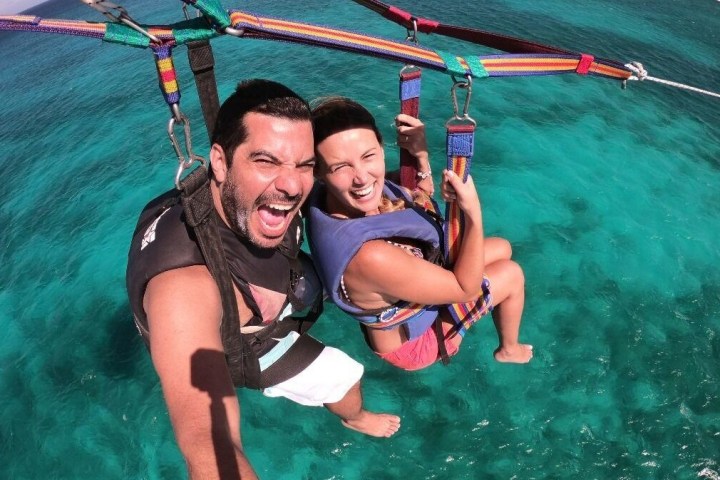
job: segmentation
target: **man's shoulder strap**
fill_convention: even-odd
[[[240,330],[239,314],[231,276],[217,225],[217,219],[210,189],[210,182],[207,169],[202,165],[180,182],[180,196],[186,218],[187,225],[193,229],[208,269],[215,280],[220,291],[223,313],[221,324],[221,335],[226,358],[233,382],[237,386],[246,386],[250,388],[260,388],[260,375],[259,364],[252,349],[245,345]]]

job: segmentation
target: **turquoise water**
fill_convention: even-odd
[[[635,479],[720,478],[720,248],[717,241],[720,206],[720,101],[648,82],[623,89],[609,80],[568,76],[477,81],[470,113],[479,121],[473,172],[483,200],[487,233],[508,237],[528,280],[522,339],[535,345],[536,357],[529,366],[499,365],[492,360],[495,332],[489,320],[472,328],[452,365],[414,373],[395,371],[371,356],[353,324],[332,308],[314,332],[329,344],[339,345],[366,365],[365,400],[368,408],[401,414],[402,430],[392,439],[369,439],[346,429],[327,412],[241,390],[242,429],[246,450],[262,479],[471,479],[612,478]],[[3,169],[0,211],[0,478],[58,478],[177,478],[185,475],[155,373],[132,324],[124,288],[126,253],[138,211],[150,197],[171,186],[176,163],[164,130],[169,114],[159,93],[151,53],[83,38],[23,33],[0,33],[0,165]],[[641,60],[651,75],[720,91],[720,3],[712,0],[549,1],[495,0],[464,7],[427,1],[396,3],[430,18],[497,31],[622,61]],[[280,43],[223,38],[214,41],[221,96],[226,96],[241,78],[271,76],[310,98],[329,93],[351,95],[372,108],[388,136],[395,111],[397,65],[386,61]],[[225,6],[337,26],[402,39],[406,31],[353,3],[317,0],[301,2],[250,1]],[[450,80],[439,72],[425,74],[421,115],[428,125],[435,172],[442,168],[444,122],[451,115]],[[194,145],[203,153],[208,147],[183,47],[176,52],[185,113],[194,121]],[[128,1],[122,3],[140,22],[169,23],[182,18],[178,1]],[[33,10],[44,17],[103,19],[81,4],[56,1]],[[485,53],[475,46],[423,34],[421,43],[458,53]]]

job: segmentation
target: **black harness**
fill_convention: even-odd
[[[318,353],[324,346],[307,335],[303,335],[323,311],[322,292],[317,296],[308,313],[303,317],[290,317],[281,321],[275,320],[256,333],[242,334],[240,330],[240,319],[233,287],[233,282],[217,225],[218,218],[211,197],[207,170],[201,166],[180,182],[180,197],[188,226],[192,228],[208,269],[217,283],[221,296],[223,311],[221,326],[221,335],[226,358],[233,382],[237,387],[265,388],[276,384],[299,373],[308,365],[304,362],[298,362],[296,356],[289,354],[295,349],[303,351],[310,358],[316,357],[307,353]],[[271,339],[284,336],[292,330],[302,334],[286,354],[260,374],[258,357],[274,346]],[[298,258],[300,242],[296,241],[293,249],[288,247],[287,239],[293,235],[286,235],[286,240],[280,249],[291,260],[290,287],[287,293],[289,302],[299,309],[304,306],[295,293],[302,279],[302,267]],[[246,282],[235,282],[248,306],[257,317],[259,310]]]
[[[142,299],[147,282],[155,275],[166,270],[204,263],[213,277],[219,289],[223,313],[220,330],[226,360],[234,386],[260,389],[275,385],[301,372],[325,348],[322,344],[304,333],[313,325],[323,310],[322,288],[318,292],[307,311],[307,300],[301,302],[305,268],[299,258],[306,253],[300,251],[302,239],[295,231],[301,232],[301,219],[296,217],[287,232],[282,244],[269,254],[257,256],[248,241],[242,241],[226,228],[219,229],[220,221],[213,202],[207,168],[200,166],[179,183],[179,189],[167,193],[150,203],[142,214],[135,233],[128,272],[128,287],[138,327],[147,344],[149,332],[142,307]],[[189,43],[188,56],[195,79],[210,139],[219,107],[212,51],[208,40]],[[273,289],[287,294],[285,308],[289,302],[295,311],[306,309],[306,316],[299,317],[293,316],[263,324],[262,314],[250,288],[249,276],[255,280],[263,276]],[[182,204],[185,219],[176,218],[169,222],[174,230],[170,234],[180,239],[180,244],[170,252],[158,248],[135,262],[132,255],[141,249],[139,244],[144,232],[165,213],[173,207],[179,208],[178,201]],[[302,334],[285,354],[261,373],[258,359],[277,343],[274,339],[284,337],[292,331]],[[246,304],[254,316],[246,325],[263,327],[252,333],[242,333],[234,286],[238,288]],[[231,266],[223,246],[223,235],[233,248]],[[202,259],[196,254],[199,247]]]

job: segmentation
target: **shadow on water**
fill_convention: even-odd
[[[103,360],[99,367],[111,378],[131,378],[135,377],[145,360],[145,350],[144,345],[133,322],[129,305],[124,304],[115,308],[115,310],[106,321],[105,330],[108,334],[106,343],[102,348],[106,349],[105,354],[101,356]]]

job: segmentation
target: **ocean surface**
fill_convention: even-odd
[[[251,461],[263,479],[719,479],[720,471],[720,100],[654,83],[631,82],[624,91],[616,81],[570,75],[552,77],[489,79],[476,81],[469,114],[479,122],[472,171],[482,198],[487,233],[508,238],[526,275],[526,305],[521,339],[535,346],[535,359],[526,366],[497,364],[491,356],[497,340],[489,318],[472,327],[453,363],[413,373],[396,370],[375,358],[363,342],[356,325],[331,306],[313,333],[329,344],[341,347],[365,364],[364,391],[367,408],[401,415],[402,430],[391,439],[370,439],[345,428],[325,410],[240,390],[243,441]],[[186,475],[151,361],[132,323],[124,282],[127,251],[139,209],[153,196],[172,187],[177,162],[166,135],[169,112],[159,91],[151,52],[85,38],[20,32],[0,35],[0,330],[0,479],[175,479]],[[398,0],[396,4],[426,18],[499,32],[623,62],[640,61],[652,76],[720,92],[720,3],[714,0],[504,0],[444,2]],[[389,162],[397,162],[390,125],[397,110],[397,63],[357,55],[283,43],[225,37],[213,40],[221,98],[227,96],[239,80],[253,77],[274,78],[309,98],[327,94],[349,95],[370,107],[388,139]],[[339,27],[404,40],[406,30],[349,1],[316,0],[297,2],[251,0],[224,6]],[[428,70],[424,76],[421,115],[427,126],[436,178],[444,162],[444,123],[452,114],[449,76]],[[194,148],[203,155],[209,146],[184,47],[175,50],[184,113],[192,119]],[[183,19],[179,0],[120,2],[141,23],[168,24]],[[42,17],[104,21],[102,16],[78,2],[53,1],[31,10]],[[495,53],[457,40],[420,34],[421,44],[459,54]]]

